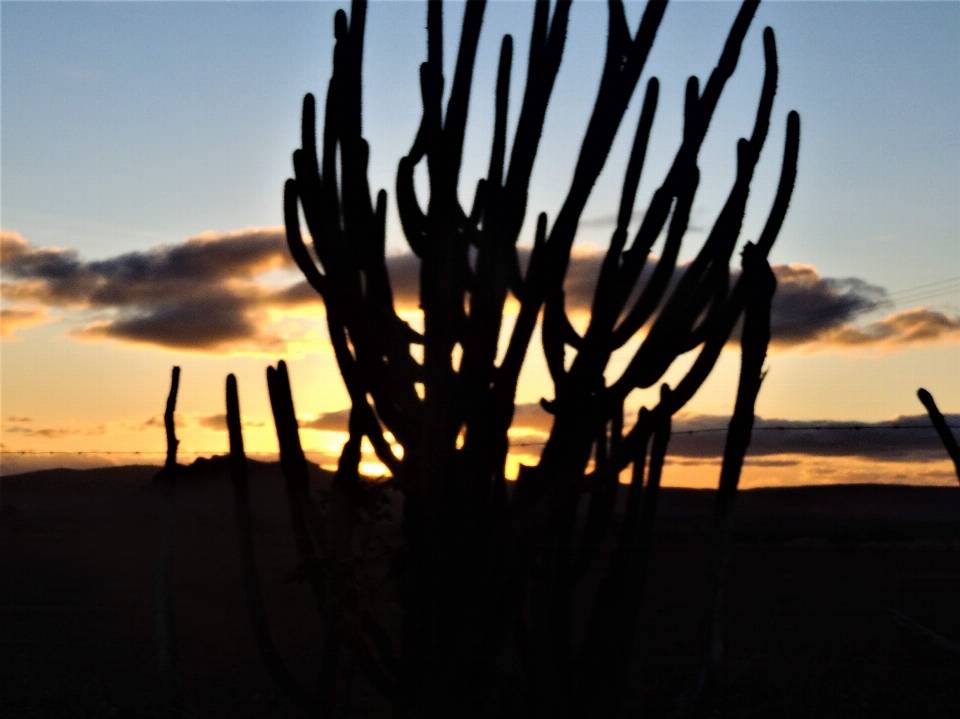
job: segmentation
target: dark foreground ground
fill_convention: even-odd
[[[738,500],[724,623],[726,650],[719,715],[733,717],[960,717],[960,656],[898,622],[891,608],[955,643],[960,641],[960,488],[835,486],[741,492]],[[154,640],[153,571],[160,547],[161,495],[151,481],[156,468],[131,467],[107,470],[43,472],[3,478],[0,513],[0,717],[160,717],[163,704]],[[183,478],[177,497],[174,605],[184,692],[191,715],[199,717],[299,717],[278,693],[257,656],[241,589],[232,499],[226,477],[217,474]],[[705,553],[705,530],[713,493],[688,490],[665,490],[645,602],[641,691],[649,717],[670,717],[693,670]],[[252,481],[257,551],[272,628],[281,652],[307,685],[316,671],[319,624],[309,596],[302,586],[280,581],[296,562],[277,470],[262,467]],[[372,715],[360,702],[356,716]]]

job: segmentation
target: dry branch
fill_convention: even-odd
[[[960,447],[957,442],[932,396],[927,390],[920,388],[917,393],[920,400],[926,409],[934,426],[955,466],[955,470],[960,481]]]
[[[171,583],[172,579],[175,523],[175,494],[177,467],[177,453],[178,441],[175,434],[175,422],[174,417],[179,385],[180,367],[176,366],[172,369],[170,389],[165,407],[164,420],[167,450],[164,467],[158,474],[156,480],[161,483],[164,499],[163,503],[161,549],[154,573],[154,603],[155,631],[160,672],[166,696],[171,709],[176,714],[182,713],[181,679],[177,653]]]

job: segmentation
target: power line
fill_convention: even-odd
[[[906,288],[890,293],[885,293],[883,297],[875,299],[852,297],[845,295],[840,295],[841,304],[838,306],[826,308],[806,314],[790,322],[774,327],[774,331],[781,331],[853,314],[860,311],[868,311],[885,307],[901,307],[906,304],[955,294],[960,291],[960,276]]]
[[[953,283],[960,282],[960,276],[949,278],[934,282],[927,283],[909,288],[906,288],[889,294],[891,297],[908,293],[918,290],[929,288],[949,283]]]

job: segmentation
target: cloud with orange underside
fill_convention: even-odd
[[[174,245],[163,245],[98,261],[84,261],[74,249],[35,247],[15,232],[0,232],[0,265],[3,269],[1,330],[8,340],[21,330],[48,321],[51,308],[74,317],[70,335],[90,342],[107,340],[209,354],[257,354],[297,356],[309,351],[328,351],[322,300],[293,267],[282,228],[252,229],[223,233],[208,232]],[[960,317],[929,307],[914,307],[865,324],[859,319],[891,305],[886,290],[859,278],[824,278],[813,266],[797,264],[774,265],[778,286],[772,308],[772,351],[822,352],[867,349],[887,351],[960,340]],[[594,245],[575,246],[564,281],[566,307],[577,325],[588,316],[605,251]],[[415,255],[406,252],[386,258],[397,311],[404,316],[418,311],[420,261]],[[627,307],[635,301],[655,270],[658,258],[650,257],[642,272]],[[517,249],[521,268],[529,262],[529,249]],[[687,269],[682,263],[673,273],[671,289]],[[731,282],[735,281],[740,270],[731,270]],[[277,270],[285,280],[276,283]]]
[[[40,306],[26,306],[22,307],[6,307],[0,308],[0,336],[8,340],[15,339],[14,333],[19,330],[47,323],[52,320],[48,308]]]

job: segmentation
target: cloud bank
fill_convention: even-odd
[[[244,351],[283,353],[296,338],[308,337],[303,328],[288,321],[298,308],[323,308],[320,298],[297,274],[288,253],[283,228],[251,229],[226,233],[206,233],[174,245],[164,245],[103,260],[85,261],[72,249],[33,246],[15,232],[0,232],[0,267],[3,271],[0,334],[10,338],[20,329],[51,321],[51,310],[82,313],[83,326],[71,331],[77,338],[147,344],[168,349],[216,353]],[[772,306],[772,342],[774,349],[814,351],[861,349],[889,349],[960,340],[960,318],[926,307],[909,308],[864,325],[856,322],[862,315],[890,306],[887,290],[858,278],[827,278],[810,265],[774,265],[779,287]],[[589,312],[603,255],[600,247],[575,247],[564,283],[568,311],[572,314]],[[419,306],[419,259],[408,253],[389,257],[387,262],[398,310],[413,310]],[[268,272],[293,269],[286,285],[270,284]],[[640,287],[648,281],[657,263],[651,258],[640,277]],[[529,250],[521,247],[521,265],[527,265]],[[674,272],[675,283],[686,269],[683,265]]]
[[[830,457],[855,457],[880,461],[912,461],[921,462],[938,461],[948,458],[943,445],[927,415],[901,416],[884,422],[793,421],[757,418],[748,453],[751,457],[790,454]],[[679,418],[675,423],[669,449],[670,455],[694,458],[713,458],[722,456],[729,418],[699,415]],[[960,426],[960,414],[945,415],[949,425]],[[718,428],[723,431],[703,431]]]
[[[757,418],[748,454],[750,465],[778,467],[796,465],[798,459],[772,458],[777,455],[804,455],[816,457],[847,457],[890,462],[923,462],[940,461],[947,458],[943,445],[926,414],[917,414],[880,422],[797,421]],[[668,453],[674,461],[698,463],[722,459],[729,420],[727,416],[684,413],[674,419]],[[516,405],[511,431],[512,445],[516,448],[527,446],[537,455],[552,426],[553,417],[536,403],[522,403]],[[300,429],[347,433],[349,409],[324,414],[315,419],[300,421]],[[949,425],[960,427],[960,414],[947,414],[946,418]]]
[[[948,458],[943,445],[926,414],[917,414],[880,422],[798,421],[756,418],[748,456],[754,466],[783,466],[784,461],[793,465],[796,460],[774,459],[758,459],[777,455],[804,455],[820,457],[853,457],[877,461],[920,462],[940,461]],[[729,417],[687,413],[679,415],[674,419],[668,453],[674,460],[690,460],[696,463],[719,460],[723,455]],[[513,429],[539,433],[542,440],[550,430],[553,419],[536,404],[517,405]],[[960,427],[960,414],[949,414],[944,416],[950,426]],[[525,439],[517,437],[521,444]]]
[[[257,279],[265,273],[291,265],[282,229],[252,229],[230,233],[207,233],[173,246],[162,245],[143,252],[134,252],[99,261],[82,261],[74,249],[35,248],[16,233],[4,232],[0,237],[0,265],[3,271],[2,298],[30,307],[97,311],[108,316],[95,318],[73,334],[83,339],[111,339],[178,349],[218,352],[239,348],[281,350],[285,339],[270,330],[266,312],[275,308],[288,308],[317,301],[314,293],[305,294],[299,286],[275,288]]]

